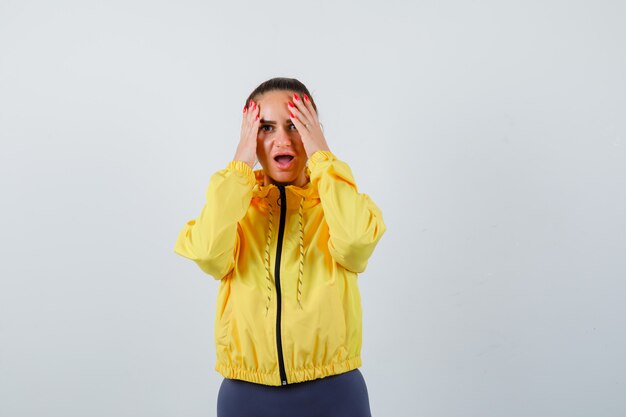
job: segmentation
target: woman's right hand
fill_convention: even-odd
[[[244,106],[240,140],[234,158],[234,160],[242,161],[246,163],[252,168],[256,165],[257,159],[257,152],[256,154],[258,129],[260,123],[258,114],[260,110],[258,105],[252,100],[250,100],[248,106]]]

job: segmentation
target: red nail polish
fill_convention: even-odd
[[[248,108],[244,105],[243,109],[243,113],[246,113],[247,109]]]
[[[251,98],[248,105],[248,106],[252,106],[253,102]]]
[[[295,118],[295,114],[294,116],[290,111],[290,114],[291,118]]]
[[[292,102],[288,102],[288,106],[294,108],[295,107],[293,103]]]
[[[309,99],[307,95],[308,94],[304,94],[304,97],[305,101],[309,101]]]
[[[258,108],[257,107],[257,105],[255,102],[253,108],[254,109]]]
[[[294,95],[293,94],[295,100],[299,100],[298,96],[295,92]]]
[[[257,115],[255,120],[259,120],[259,116]]]

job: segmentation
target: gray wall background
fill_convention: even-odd
[[[373,415],[380,416],[585,416],[626,416],[626,24],[626,4],[621,1],[454,1],[316,2],[98,1],[0,1],[0,183],[2,192],[0,286],[0,416],[185,417],[214,415],[221,376],[214,371],[213,320],[217,283],[189,261],[173,253],[174,240],[185,222],[199,214],[210,175],[231,160],[238,142],[243,100],[256,85],[273,76],[291,76],[305,82],[316,99],[331,151],[350,164],[360,189],[381,206],[388,229],[360,280],[364,317],[363,373],[367,381]]]

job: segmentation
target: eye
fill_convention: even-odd
[[[264,129],[267,128],[272,128],[272,126],[270,125],[263,125],[259,128],[262,130],[266,132],[270,130],[268,130]]]
[[[294,124],[290,124],[290,128],[294,128],[292,129],[297,130],[296,126]]]

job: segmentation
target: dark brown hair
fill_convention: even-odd
[[[257,97],[267,92],[278,90],[283,91],[294,91],[300,95],[307,94],[316,112],[319,114],[314,100],[306,86],[301,82],[295,78],[275,77],[262,83],[249,95],[244,104],[246,106],[248,106],[249,101],[252,100],[256,101]]]

